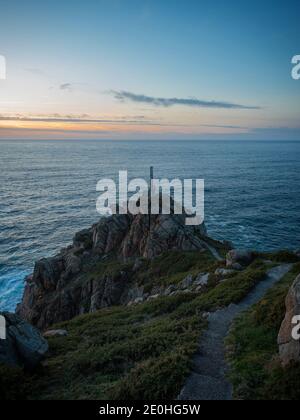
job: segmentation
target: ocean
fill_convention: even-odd
[[[0,310],[14,310],[23,295],[24,277],[32,271],[36,260],[57,253],[60,248],[70,243],[75,232],[89,226],[100,218],[96,211],[96,182],[103,177],[117,179],[119,170],[128,170],[129,178],[149,177],[149,169],[152,164],[158,178],[205,178],[205,222],[210,236],[218,239],[231,241],[237,247],[263,250],[300,249],[300,142],[276,141],[89,141],[1,141],[0,143]]]

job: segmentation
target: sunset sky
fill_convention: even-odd
[[[66,138],[97,139],[253,139],[300,140],[300,81],[291,79],[292,57],[300,52],[300,1],[255,1],[132,0],[40,1],[30,0],[24,1],[0,0],[0,54],[7,59],[7,80],[0,80],[0,139],[62,139]]]

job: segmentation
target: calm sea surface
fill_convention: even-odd
[[[22,297],[24,276],[32,271],[34,261],[44,256],[51,256],[71,241],[75,232],[92,224],[99,218],[95,208],[97,194],[95,188],[97,181],[103,177],[116,178],[119,170],[128,170],[130,177],[148,177],[150,165],[154,165],[156,177],[179,178],[204,178],[206,187],[206,224],[210,235],[216,238],[230,240],[238,247],[271,250],[286,248],[300,249],[300,142],[190,141],[163,142],[149,141],[137,142],[97,141],[0,141],[0,310],[13,310]]]

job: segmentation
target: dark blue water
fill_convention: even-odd
[[[95,207],[97,195],[95,188],[97,181],[103,177],[116,177],[118,171],[128,169],[130,177],[148,177],[149,165],[155,165],[155,176],[171,178],[204,178],[206,185],[206,223],[210,235],[216,238],[230,240],[238,247],[268,250],[287,248],[300,249],[300,142],[288,142],[186,141],[166,142],[145,141],[141,142],[91,141],[50,141],[46,142],[28,141],[0,141],[0,309],[13,310],[22,295],[24,275],[32,271],[34,262],[41,257],[51,255],[70,242],[75,232],[94,223],[98,218]]]

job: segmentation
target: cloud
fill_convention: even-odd
[[[93,93],[98,95],[99,93],[90,83],[84,82],[68,82],[64,83],[60,83],[58,87],[60,90],[72,92],[70,91],[81,91],[89,93]]]
[[[59,90],[66,90],[71,91],[72,89],[72,84],[70,83],[65,83],[61,84],[59,88],[61,89]]]
[[[118,118],[102,118],[92,117],[87,114],[75,115],[62,115],[58,114],[29,116],[20,114],[12,115],[0,115],[0,121],[24,122],[28,122],[61,123],[71,123],[110,124],[129,124],[152,125],[162,125],[161,123],[146,119],[144,115],[130,116],[121,116]]]
[[[258,106],[252,106],[237,104],[229,102],[219,101],[212,101],[202,100],[195,98],[177,98],[175,97],[171,98],[153,97],[141,94],[136,94],[131,92],[125,91],[117,91],[111,90],[109,93],[113,95],[116,99],[122,102],[129,101],[146,104],[150,104],[155,106],[170,107],[175,105],[179,105],[192,107],[211,108],[234,109],[262,109]]]
[[[216,124],[200,124],[196,126],[199,126],[204,127],[217,128],[232,129],[236,129],[241,130],[239,129],[246,130],[247,128],[248,127],[238,125],[234,125]]]

